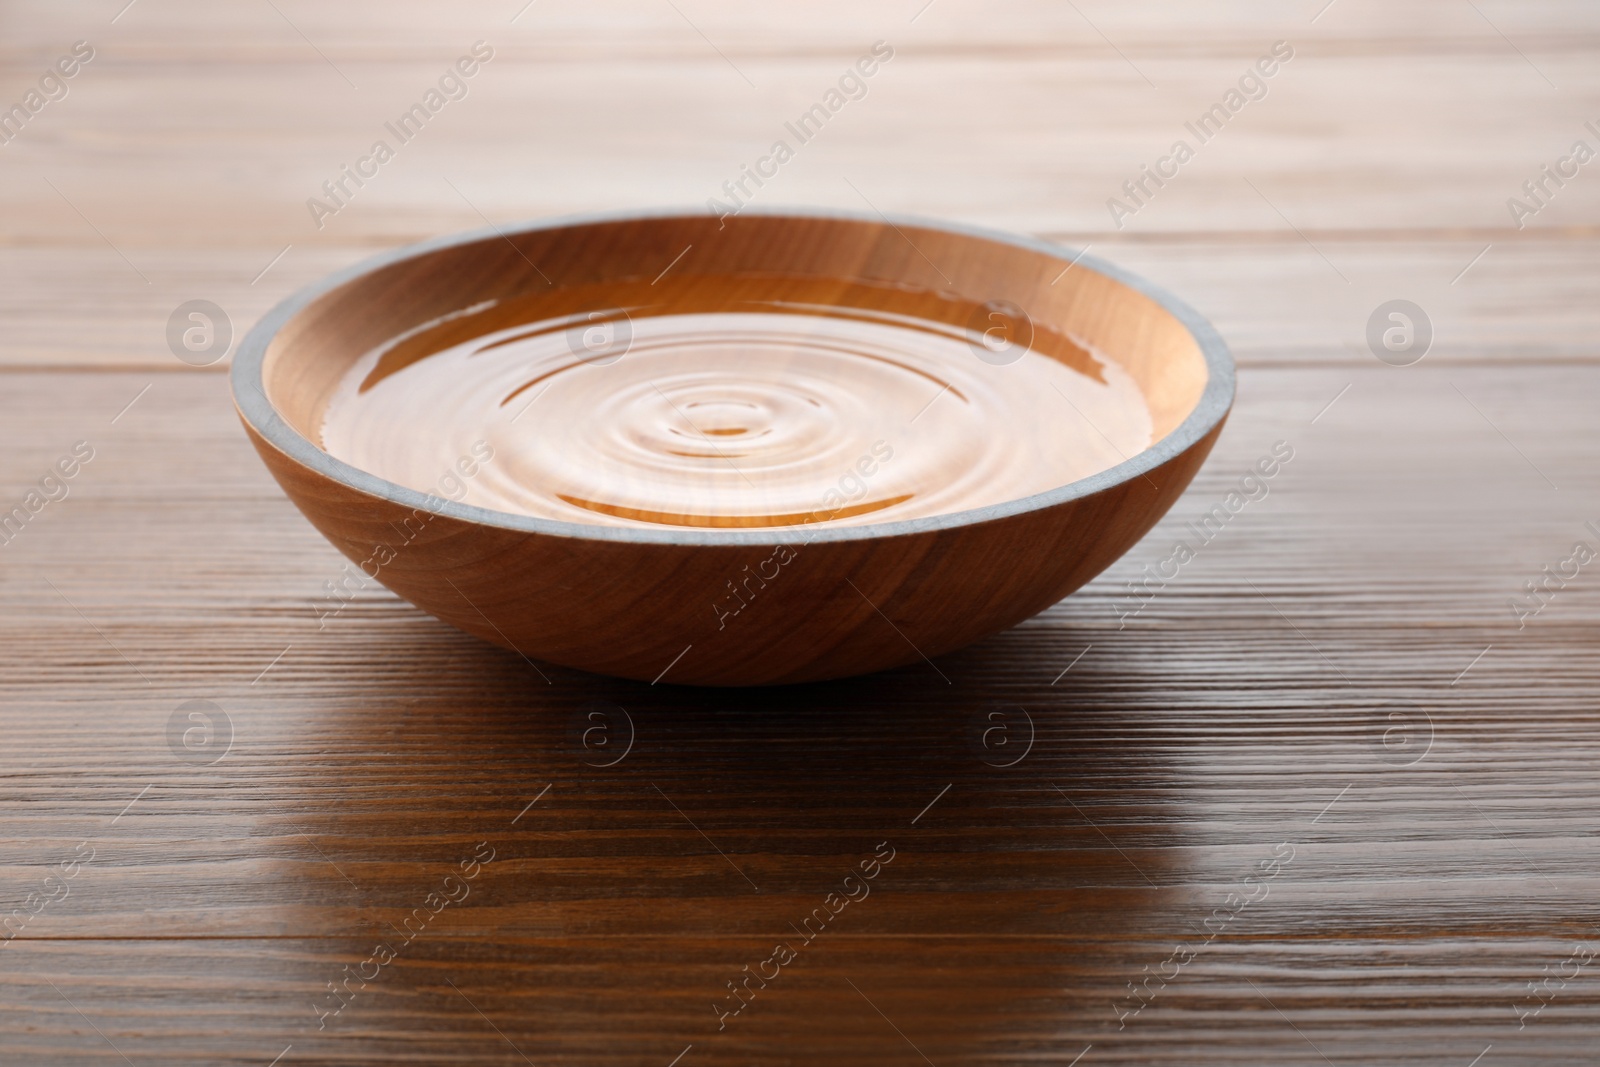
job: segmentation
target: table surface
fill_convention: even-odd
[[[9,1064],[1209,1064],[1580,1064],[1600,1045],[1599,840],[1600,516],[1599,171],[1574,162],[1574,141],[1600,147],[1599,14],[1583,1],[1079,3],[825,2],[787,9],[704,0],[434,4],[76,0],[0,5],[0,105],[51,90],[0,154],[0,510],[18,505],[74,446],[93,455],[0,550],[0,1063]],[[193,368],[168,350],[167,319],[186,300],[215,301],[239,336],[269,305],[334,268],[413,239],[514,219],[668,204],[698,207],[761,155],[879,39],[895,52],[753,200],[944,216],[1083,245],[1176,291],[1215,322],[1239,358],[1239,403],[1210,463],[1160,527],[1096,582],[1026,624],[938,662],[845,682],[753,692],[654,688],[529,663],[449,629],[375,585],[322,625],[314,609],[344,562],[289,505],[251,451],[231,409],[223,361]],[[493,57],[336,212],[315,220],[308,204],[480,40]],[[1280,441],[1293,460],[1135,614],[1128,588]],[[1394,298],[1424,308],[1433,342],[1419,363],[1374,358],[1367,321]],[[1292,57],[1204,144],[1188,129],[1280,40]],[[1172,178],[1117,220],[1106,202],[1184,138],[1197,149]],[[94,56],[59,84],[46,72],[81,39]]]

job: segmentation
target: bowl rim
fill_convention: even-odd
[[[1204,317],[1162,287],[1099,258],[1043,239],[977,226],[902,214],[889,215],[833,209],[778,206],[743,210],[739,214],[775,218],[828,219],[927,229],[999,243],[1046,255],[1069,266],[1086,267],[1148,297],[1180,322],[1196,341],[1207,368],[1207,382],[1196,405],[1177,427],[1147,448],[1100,472],[1046,491],[983,507],[887,522],[833,527],[824,523],[753,530],[630,527],[565,522],[463,504],[391,482],[338,459],[289,426],[267,397],[263,379],[264,358],[271,343],[287,323],[318,299],[353,280],[399,262],[465,244],[533,232],[639,220],[717,217],[708,210],[669,208],[574,214],[501,226],[494,225],[417,242],[367,257],[295,291],[260,318],[239,344],[229,372],[235,405],[245,423],[276,449],[306,467],[358,491],[410,509],[519,532],[569,538],[652,544],[720,546],[802,544],[872,540],[956,529],[1042,510],[1098,493],[1144,475],[1190,449],[1219,425],[1231,408],[1235,392],[1235,364],[1223,339]]]

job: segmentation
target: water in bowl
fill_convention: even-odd
[[[433,492],[451,470],[465,502],[494,510],[574,523],[616,526],[739,529],[877,523],[964,511],[1038,494],[1110,468],[1151,444],[1152,418],[1137,385],[1120,366],[1082,343],[1038,324],[1010,305],[895,284],[768,275],[688,276],[579,286],[476,305],[416,327],[361,356],[329,400],[322,423],[322,447],[357,468],[410,488]]]

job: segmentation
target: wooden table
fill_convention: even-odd
[[[1158,4],[813,3],[792,10],[700,0],[438,4],[83,0],[5,6],[0,104],[19,100],[80,39],[95,53],[0,151],[0,511],[18,504],[82,440],[94,455],[0,547],[0,926],[0,1063],[9,1064],[1150,1064],[1581,1064],[1600,1048],[1599,790],[1600,568],[1574,546],[1600,551],[1599,163],[1579,169],[1519,231],[1506,202],[1600,123],[1600,15],[1580,0]],[[1148,274],[1212,317],[1240,359],[1240,401],[1216,454],[1165,523],[1093,585],[1019,628],[927,667],[801,689],[709,692],[617,682],[523,661],[450,630],[374,585],[320,628],[314,608],[343,562],[281,497],[232,415],[223,362],[191,367],[168,350],[168,316],[190,299],[220,304],[235,335],[296,286],[381,248],[493,221],[660,204],[704,205],[881,39],[895,54],[753,200],[929,214],[1046,235]],[[494,57],[318,229],[307,205],[480,39]],[[1107,205],[1282,39],[1294,57],[1118,229]],[[1135,615],[1127,587],[1280,440],[1293,461]],[[1422,306],[1434,336],[1422,361],[1394,367],[1368,349],[1368,317],[1394,298]]]

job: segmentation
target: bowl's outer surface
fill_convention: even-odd
[[[410,508],[344,486],[286,456],[252,430],[250,436],[280,484],[318,530],[354,562],[368,562],[378,580],[411,602],[469,633],[531,657],[602,674],[683,684],[756,685],[822,680],[870,672],[949,652],[1033,616],[1086,583],[1136,543],[1184,491],[1220,431],[1220,425],[1201,442],[1143,477],[1053,507],[954,529],[893,537],[776,546],[640,543],[583,540],[492,527]]]
[[[367,574],[411,602],[464,631],[532,658],[603,674],[668,684],[766,685],[847,677],[938,656],[1025,620],[1082,586],[1138,542],[1182,494],[1220,434],[1233,394],[1232,366],[1220,341],[1200,317],[1146,284],[1085,258],[1090,265],[1151,296],[1199,336],[1212,375],[1200,410],[1162,443],[1034,508],[991,508],[957,524],[938,521],[813,531],[791,530],[766,538],[745,533],[724,540],[694,530],[680,540],[652,531],[635,540],[622,531],[557,526],[441,502],[422,507],[422,494],[354,473],[304,441],[263,406],[260,356],[270,338],[255,336],[254,368],[235,366],[235,393],[249,437],[281,486],[317,529]],[[276,332],[303,297],[293,298],[256,328]],[[1011,238],[1026,248],[1072,260],[1071,251]],[[1009,240],[1003,235],[951,228],[987,240]]]

